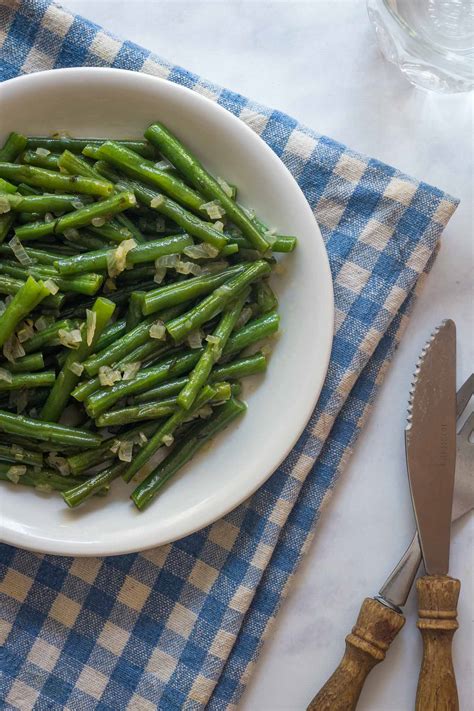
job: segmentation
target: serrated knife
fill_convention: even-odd
[[[362,605],[356,623],[351,632],[346,638],[346,649],[339,666],[308,706],[308,711],[353,711],[356,707],[364,682],[372,668],[383,660],[388,648],[404,624],[405,619],[402,613],[422,558],[418,536],[416,532],[413,540],[399,562],[381,588],[379,594],[374,598],[366,598]],[[474,494],[472,482],[472,452],[469,438],[472,428],[472,416],[458,435],[460,466],[456,478],[456,505],[452,511],[453,521],[474,508]],[[461,416],[474,390],[474,376],[471,376],[459,390],[455,418]],[[414,396],[414,386],[412,386],[411,400]],[[456,395],[453,384],[452,389],[454,399]],[[414,404],[410,402],[412,414]],[[441,338],[446,339],[446,332]]]
[[[417,689],[416,711],[457,711],[458,698],[451,651],[452,639],[457,627],[457,604],[461,582],[448,576],[452,505],[454,487],[456,452],[456,331],[453,320],[445,320],[435,332],[424,348],[417,365],[410,395],[408,422],[405,432],[407,466],[413,505],[426,574],[417,581],[419,626],[423,640],[423,657]]]

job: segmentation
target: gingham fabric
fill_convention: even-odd
[[[28,553],[3,544],[0,548],[1,584],[2,708],[19,710],[123,711],[235,709],[256,662],[258,653],[305,548],[310,544],[320,509],[346,463],[404,328],[422,275],[428,271],[442,231],[456,207],[456,201],[438,189],[405,176],[393,168],[359,154],[298,124],[291,118],[207,82],[129,42],[113,37],[96,25],[42,0],[0,0],[0,71],[2,80],[32,71],[77,65],[112,66],[146,72],[185,85],[217,101],[256,130],[290,169],[312,207],[321,228],[329,256],[335,286],[336,332],[329,370],[319,403],[298,443],[284,463],[252,498],[217,523],[176,543],[138,554],[100,559],[72,559]],[[8,129],[8,117],[1,116],[2,131]]]

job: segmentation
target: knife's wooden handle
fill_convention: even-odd
[[[415,711],[458,711],[459,707],[455,676],[452,659],[452,638],[458,626],[457,619],[457,605],[460,589],[460,581],[446,576],[423,576],[417,582],[419,620],[417,624],[423,638],[423,657],[418,684]]]
[[[346,638],[346,647],[344,655],[337,669],[307,707],[307,711],[351,711],[355,709],[366,678],[373,667],[384,659],[387,649],[405,622],[405,617],[372,598],[366,598],[363,603],[358,616],[357,621],[351,632]]]

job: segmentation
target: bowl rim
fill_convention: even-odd
[[[9,91],[13,87],[22,90],[29,84],[52,80],[56,76],[77,78],[83,75],[94,75],[105,80],[112,76],[127,81],[139,82],[155,87],[166,87],[196,102],[211,107],[221,115],[223,121],[232,123],[249,136],[278,168],[286,173],[301,201],[300,209],[305,210],[313,222],[318,242],[320,279],[324,280],[325,302],[325,314],[321,324],[325,330],[321,339],[321,349],[318,355],[322,366],[318,370],[318,377],[313,376],[310,386],[314,397],[309,398],[298,430],[275,459],[266,475],[257,479],[252,487],[247,487],[241,497],[230,502],[205,516],[201,515],[197,522],[180,528],[178,533],[158,538],[151,530],[149,540],[139,541],[139,529],[122,538],[119,546],[94,540],[90,543],[34,537],[26,531],[2,527],[7,536],[6,542],[25,549],[49,554],[73,556],[101,556],[125,554],[142,551],[176,541],[201,529],[220,519],[241,504],[266,482],[292,450],[306,427],[319,399],[328,370],[334,335],[334,290],[328,255],[320,229],[312,210],[298,183],[284,163],[260,136],[241,119],[219,104],[198,91],[186,87],[164,78],[135,71],[108,67],[72,67],[47,70],[19,76],[0,83],[0,99],[5,90]]]

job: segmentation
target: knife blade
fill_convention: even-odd
[[[419,619],[417,623],[423,638],[423,656],[418,683],[416,703],[416,711],[440,711],[458,709],[457,691],[451,651],[452,638],[457,627],[456,611],[460,582],[448,576],[451,521],[455,470],[456,446],[456,328],[453,320],[446,320],[434,333],[424,348],[418,361],[411,389],[405,438],[407,466],[411,495],[426,574],[417,581]]]
[[[447,574],[449,567],[449,552],[456,451],[456,331],[454,321],[446,320],[435,332],[423,350],[417,365],[409,402],[408,421],[405,432],[407,467],[414,510],[426,572],[430,575]]]

